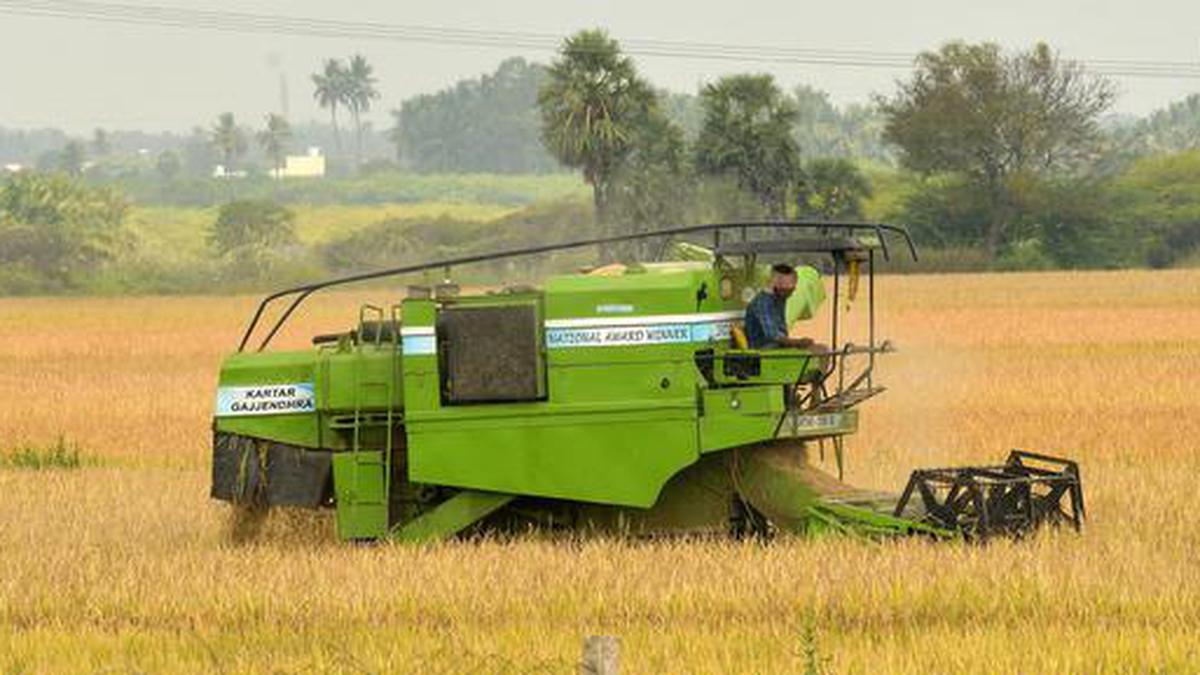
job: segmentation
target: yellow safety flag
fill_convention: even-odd
[[[848,282],[846,306],[848,311],[851,303],[855,300],[858,288],[860,273],[860,261],[856,259],[850,259],[848,262]]]

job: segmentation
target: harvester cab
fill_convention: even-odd
[[[649,535],[676,533],[846,532],[873,535],[982,536],[1023,533],[1044,522],[1082,523],[1083,499],[1076,464],[1016,451],[1005,465],[916,471],[901,496],[858,490],[840,482],[845,437],[858,429],[859,405],[884,391],[874,376],[876,359],[892,347],[876,335],[874,266],[898,241],[915,260],[916,249],[905,229],[877,223],[759,222],[696,226],[460,258],[369,273],[280,291],[265,298],[221,371],[214,424],[212,496],[256,513],[273,506],[334,507],[341,539],[430,541],[473,529],[549,528]],[[312,350],[263,351],[305,298],[328,287],[427,271],[441,270],[448,283],[411,287],[399,304],[361,307],[353,330],[314,337]],[[468,292],[449,282],[451,271],[464,265],[579,248],[661,241],[659,261],[608,266],[550,277],[540,287],[516,286]],[[829,333],[800,347],[755,349],[745,343],[741,326],[748,303],[765,282],[771,261],[822,264],[828,279],[813,266],[801,266],[787,319],[829,316]],[[853,341],[846,337],[847,300],[858,298],[864,276],[866,287]],[[809,463],[810,447],[835,454],[838,478]],[[254,350],[249,348],[269,305],[288,300]]]

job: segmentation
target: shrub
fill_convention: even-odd
[[[124,199],[113,191],[103,188],[91,188],[63,174],[22,174],[9,178],[0,188],[0,267],[4,268],[1,290],[29,292],[73,288],[128,247],[129,239],[123,225],[128,206]]]
[[[76,469],[89,462],[83,457],[78,446],[60,437],[55,444],[43,447],[26,445],[11,449],[0,456],[0,467],[37,470],[46,469]]]
[[[210,230],[209,243],[225,264],[225,277],[237,286],[244,286],[255,281],[290,276],[296,262],[308,256],[304,247],[299,245],[295,230],[295,215],[291,210],[269,201],[255,200],[243,200],[228,203],[221,208]]]
[[[219,255],[228,255],[249,249],[262,249],[292,244],[296,241],[295,226],[295,216],[292,211],[273,202],[261,200],[242,200],[231,202],[222,206],[209,234],[209,243]]]
[[[494,252],[595,235],[590,204],[574,201],[561,201],[531,207],[490,222],[454,219],[447,217],[432,219],[393,218],[379,222],[324,244],[319,250],[320,259],[329,269],[341,273],[387,268],[479,253]]]

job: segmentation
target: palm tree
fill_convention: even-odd
[[[237,125],[233,113],[227,111],[219,116],[217,124],[212,128],[210,137],[213,145],[221,154],[223,163],[223,169],[226,175],[230,173],[236,161],[247,150],[247,143],[244,131]]]
[[[714,175],[733,175],[741,187],[754,194],[772,217],[781,218],[786,214],[788,195],[800,172],[800,155],[792,131],[799,114],[794,102],[779,89],[771,75],[741,74],[727,76],[703,88],[699,97],[705,118],[695,143],[696,163],[701,172]]]
[[[369,111],[372,100],[379,98],[379,93],[375,88],[376,79],[373,75],[373,68],[362,55],[356,55],[351,58],[346,75],[347,84],[345,102],[351,112],[356,130],[356,164],[361,165],[362,161],[362,144],[363,126],[361,118],[361,113]]]
[[[592,186],[596,220],[605,223],[609,189],[615,173],[632,149],[635,132],[655,108],[654,95],[648,84],[639,77],[631,59],[621,53],[618,43],[601,30],[586,30],[565,39],[560,58],[547,71],[547,79],[539,92],[538,101],[541,113],[543,143],[565,165],[582,169],[584,180]]]
[[[275,177],[281,177],[284,160],[288,145],[292,137],[292,133],[288,122],[282,115],[271,113],[266,116],[266,127],[257,133],[257,140],[265,152],[272,158]]]
[[[58,169],[72,176],[77,177],[82,175],[86,158],[86,150],[83,143],[77,140],[72,140],[67,143],[59,154],[58,159]]]
[[[338,59],[326,59],[322,72],[312,74],[312,80],[314,84],[314,97],[322,108],[329,108],[334,135],[336,147],[340,155],[342,146],[339,127],[337,121],[337,110],[339,106],[347,102],[347,96],[349,88],[349,72]]]
[[[102,128],[96,128],[93,133],[92,147],[93,153],[97,156],[107,156],[111,150],[111,144],[108,132]]]

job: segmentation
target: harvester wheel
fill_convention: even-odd
[[[729,533],[735,540],[753,539],[761,541],[768,541],[773,535],[768,519],[738,494],[734,492],[730,510]]]

